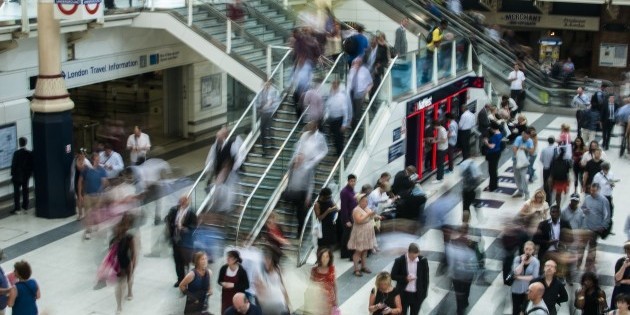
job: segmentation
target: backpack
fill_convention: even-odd
[[[346,39],[343,43],[343,51],[347,54],[352,56],[356,55],[357,52],[359,47],[358,39],[355,37],[359,34],[355,34]]]
[[[428,44],[433,42],[433,34],[436,29],[440,29],[438,28],[440,27],[436,26],[432,28],[426,38],[426,43]]]

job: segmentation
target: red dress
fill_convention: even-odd
[[[327,296],[326,298],[328,309],[331,309],[335,306],[337,306],[336,289],[336,283],[335,270],[334,266],[329,266],[328,272],[325,274],[318,272],[318,267],[316,266],[311,269],[311,281],[320,285],[324,292],[326,292]]]
[[[221,307],[221,314],[223,314],[226,310],[228,308],[233,305],[233,298],[234,296],[237,292],[235,287],[231,288],[227,288],[223,287],[222,290],[222,294],[221,298],[222,302]],[[228,276],[226,271],[226,273],[221,282],[225,282],[232,283],[236,284],[238,280],[237,275],[232,276]]]

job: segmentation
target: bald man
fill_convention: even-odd
[[[543,284],[539,282],[529,284],[529,288],[527,294],[530,301],[526,309],[525,314],[530,315],[549,315],[548,309],[543,299],[545,288]]]
[[[236,293],[232,299],[233,305],[228,308],[222,315],[262,315],[262,311],[259,307],[255,305],[250,303],[245,294],[241,293]]]
[[[552,315],[557,315],[556,305],[568,301],[568,294],[563,283],[556,276],[557,263],[553,260],[549,259],[544,263],[544,275],[534,279],[529,283],[532,284],[537,282],[543,284],[544,288],[543,300],[548,308],[549,314]]]

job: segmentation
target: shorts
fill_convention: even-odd
[[[569,183],[568,181],[554,181],[553,184],[553,190],[557,192],[568,193]]]

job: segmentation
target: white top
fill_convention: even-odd
[[[336,92],[331,91],[331,93],[328,98],[325,104],[326,116],[330,119],[336,118],[343,117],[343,126],[348,127],[349,125],[350,119],[352,116],[352,109],[348,94],[346,93],[344,88],[340,86]]]
[[[593,180],[593,183],[598,183],[600,186],[600,192],[603,196],[607,196],[608,197],[612,196],[613,186],[615,179],[614,175],[610,170],[605,176],[602,170],[595,175],[595,176]]]
[[[417,278],[417,264],[419,260],[418,256],[413,260],[409,260],[408,254],[405,255],[406,260],[408,275],[410,275],[416,278]],[[416,282],[415,280],[413,281],[409,281],[405,289],[406,292],[416,292],[417,290],[416,286]]]
[[[581,110],[585,110],[590,107],[590,97],[589,97],[584,93],[580,94],[582,95],[576,94],[574,97],[571,103],[571,107],[577,108]]]
[[[132,163],[136,163],[139,157],[146,157],[147,152],[150,150],[151,145],[150,140],[148,135],[142,132],[138,138],[133,134],[128,137],[127,144],[127,149],[131,151],[130,155],[130,159]]]
[[[475,126],[476,120],[475,114],[467,110],[462,113],[462,114],[459,121],[459,130],[470,130]]]
[[[348,90],[349,94],[353,89],[355,94],[359,98],[364,97],[367,92],[369,87],[373,84],[372,78],[369,70],[365,66],[361,66],[358,70],[358,76],[357,73],[357,68],[352,67],[349,73],[347,82],[348,86]],[[356,80],[354,79],[356,75]]]
[[[124,169],[124,164],[122,156],[118,152],[112,151],[111,155],[107,156],[105,151],[99,152],[100,165],[106,170],[108,178],[112,178],[117,177],[120,172]]]
[[[560,226],[560,220],[558,220],[558,222],[554,224],[552,220],[550,220],[552,230],[551,240],[559,240],[560,236],[561,227]],[[549,248],[549,250],[557,250],[557,249],[556,245],[551,245]]]
[[[439,126],[438,130],[437,139],[437,149],[440,151],[447,150],[448,148],[448,133],[446,129],[442,126]]]
[[[381,189],[375,189],[369,194],[368,199],[368,207],[369,209],[373,209],[374,211],[378,211],[379,207],[382,203],[386,203],[388,201],[388,197],[387,193],[381,191]]]
[[[516,80],[511,81],[510,85],[510,89],[513,90],[522,90],[523,88],[523,83],[525,80],[525,76],[523,72],[519,70],[518,72],[512,70],[508,76],[508,80],[511,80],[515,78]]]

